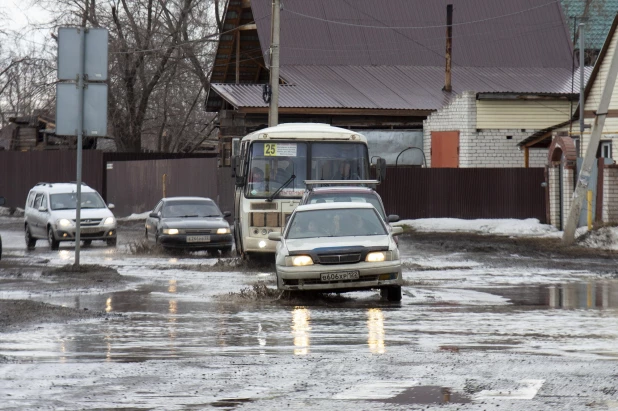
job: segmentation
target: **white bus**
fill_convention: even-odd
[[[369,180],[369,171],[370,163],[366,138],[357,132],[324,124],[310,123],[295,123],[283,124],[254,132],[241,139],[234,139],[232,146],[232,167],[236,182],[234,206],[234,229],[237,252],[244,257],[259,254],[274,254],[276,243],[268,239],[268,234],[272,232],[281,232],[293,210],[297,207],[306,187],[305,180]],[[379,175],[383,175],[385,166],[384,162],[378,159]]]

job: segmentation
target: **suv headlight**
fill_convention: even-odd
[[[115,218],[113,217],[109,217],[104,220],[104,225],[111,225],[115,223]]]
[[[71,220],[67,219],[59,219],[57,223],[58,226],[61,227],[65,228],[74,226],[74,224]]]
[[[313,265],[313,261],[311,257],[306,255],[300,255],[298,256],[290,256],[286,257],[286,266],[304,266]]]
[[[229,234],[231,232],[229,227],[227,228],[218,228],[216,232],[218,234]]]
[[[172,229],[163,229],[163,234],[170,235],[175,235],[179,233],[179,230],[174,228],[170,228]]]
[[[381,251],[377,252],[371,252],[367,254],[365,261],[368,262],[374,262],[391,261],[392,259],[392,252],[390,251]]]

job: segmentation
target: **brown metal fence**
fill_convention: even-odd
[[[387,213],[397,214],[403,219],[432,218],[459,218],[463,219],[496,218],[512,218],[517,219],[538,218],[542,223],[546,223],[546,207],[545,190],[541,185],[545,180],[543,168],[400,168],[388,167],[386,179],[377,189],[383,200]]]
[[[38,182],[67,182],[76,180],[76,151],[31,151],[27,152],[9,151],[0,151],[0,196],[6,197],[8,207],[24,207],[28,191]],[[103,189],[103,169],[102,165],[103,153],[99,151],[83,151],[82,181],[101,193]]]
[[[163,196],[196,196],[209,197],[216,200],[218,193],[217,158],[189,158],[187,159],[157,160],[107,162],[106,168],[107,192],[107,201],[115,205],[114,213],[119,216],[127,216],[134,213],[142,213],[152,209]]]

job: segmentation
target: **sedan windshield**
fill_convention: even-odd
[[[384,219],[386,218],[382,204],[376,196],[371,194],[355,193],[313,193],[307,203],[310,204],[340,202],[353,202],[368,203],[372,204]]]
[[[286,239],[297,239],[323,237],[371,236],[374,235],[386,235],[386,231],[378,215],[374,209],[358,208],[351,209],[329,209],[304,211],[295,213],[294,217],[291,222]]]
[[[76,209],[77,205],[77,193],[50,194],[51,204],[51,209],[54,210]],[[98,194],[94,192],[89,192],[85,193],[81,193],[81,208],[88,209],[106,208],[106,204]]]
[[[162,217],[167,218],[179,218],[202,217],[221,217],[221,212],[214,202],[202,201],[173,201],[165,204],[162,209]]]

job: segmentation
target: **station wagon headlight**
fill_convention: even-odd
[[[390,253],[384,252],[372,252],[367,254],[365,261],[368,262],[379,262],[386,261],[388,256],[389,257],[390,257]]]
[[[286,265],[290,266],[304,266],[313,265],[313,261],[311,257],[306,255],[302,255],[298,256],[294,256],[286,257]]]
[[[109,217],[104,220],[104,225],[111,225],[115,223],[115,218],[113,217]]]
[[[219,234],[228,234],[230,233],[230,229],[229,227],[227,228],[218,228],[216,233]]]
[[[67,219],[61,219],[59,220],[58,221],[58,226],[61,227],[70,227],[74,225],[74,224],[71,220]]]
[[[172,229],[163,229],[163,234],[170,235],[175,235],[179,233],[179,230],[174,228],[170,228]]]

